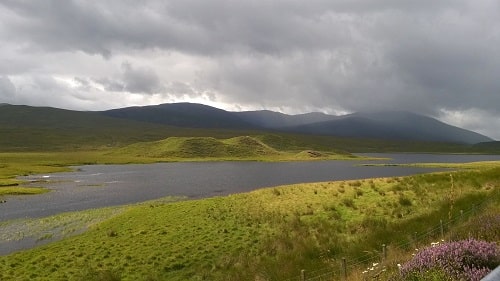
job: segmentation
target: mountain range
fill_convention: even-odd
[[[266,135],[276,142],[291,142],[302,147],[304,141],[318,145],[318,149],[325,146],[338,148],[348,151],[400,151],[405,148],[409,151],[429,150],[427,143],[439,144],[439,151],[452,147],[459,152],[472,148],[491,151],[500,151],[500,143],[480,134],[449,125],[432,118],[417,114],[401,111],[369,112],[361,112],[339,116],[334,116],[316,112],[296,115],[291,115],[265,110],[259,111],[231,112],[201,104],[183,103],[174,103],[148,106],[129,107],[103,111],[77,111],[46,107],[0,104],[0,150],[7,151],[78,149],[105,147],[117,147],[143,141],[156,141],[173,136],[186,137],[209,136],[221,139],[247,135]]]
[[[247,130],[251,129],[276,131],[303,134],[394,140],[415,141],[444,142],[470,144],[493,141],[492,139],[484,135],[447,124],[430,117],[409,112],[400,111],[361,112],[339,116],[335,116],[317,112],[295,115],[291,115],[265,110],[257,111],[231,112],[201,104],[183,103],[173,103],[148,106],[131,107],[102,111],[101,114],[112,117],[144,122],[161,124],[180,127],[226,129],[236,129]]]

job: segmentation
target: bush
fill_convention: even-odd
[[[402,206],[412,206],[412,203],[411,199],[408,198],[404,196],[400,196],[399,199],[399,204]]]
[[[350,198],[345,198],[341,200],[343,201],[341,202],[345,205],[344,206],[355,209],[355,207],[354,200]]]
[[[500,249],[496,244],[478,240],[470,239],[461,241],[438,244],[435,244],[418,252],[411,261],[404,264],[400,269],[402,280],[431,280],[437,275],[447,276],[445,280],[469,280],[474,281],[479,280],[486,275],[500,263]]]

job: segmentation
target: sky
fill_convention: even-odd
[[[476,131],[500,141],[500,1],[494,0],[258,0],[104,0],[100,1],[50,0],[0,0],[0,103],[46,106],[78,110],[100,110],[130,106],[178,102],[197,102],[232,111],[267,109],[292,114],[318,111],[336,115],[360,111],[405,110],[430,116],[453,125]]]

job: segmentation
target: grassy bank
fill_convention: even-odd
[[[486,167],[450,173],[429,174],[406,177],[291,185],[258,190],[253,192],[209,199],[168,203],[159,201],[130,206],[105,221],[95,224],[85,233],[37,248],[0,258],[0,280],[119,280],[230,280],[283,280],[297,277],[303,268],[309,272],[337,268],[342,256],[355,261],[369,253],[378,254],[382,243],[389,245],[411,240],[414,232],[422,233],[450,215],[483,201],[482,210],[500,204],[500,163]]]

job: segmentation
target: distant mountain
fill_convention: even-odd
[[[256,126],[244,120],[235,114],[227,111],[201,104],[187,103],[173,103],[171,104],[164,104],[149,106],[144,106],[130,107],[103,111],[102,114],[112,117],[132,120],[153,123],[163,124],[180,127],[201,128],[247,129],[257,128]]]
[[[399,140],[423,141],[440,142],[465,143],[470,144],[493,141],[492,139],[483,135],[447,124],[439,121],[433,118],[413,113],[401,111],[383,111],[385,112],[356,113],[343,116],[333,120],[284,128],[286,131],[312,134],[342,136],[347,137],[374,138],[378,139]]]
[[[340,116],[334,116],[316,112],[296,115],[291,115],[265,110],[260,111],[230,112],[205,105],[189,103],[175,103],[151,106],[133,107],[110,110],[102,112],[103,115],[145,122],[165,124],[178,127],[236,129],[262,129],[303,134],[307,134],[391,140],[445,142],[471,144],[492,141],[492,139],[480,134],[446,124],[430,117],[403,111],[388,111],[357,113]]]
[[[234,112],[233,113],[250,123],[260,127],[267,128],[275,129],[314,123],[325,121],[333,120],[337,118],[336,116],[328,115],[323,113],[315,112],[303,114],[294,115],[290,115],[272,111],[266,110],[262,110],[260,111],[256,111]]]
[[[114,146],[133,143],[138,141],[153,140],[164,138],[170,135],[171,127],[104,116],[98,112],[74,111],[48,107],[37,107],[21,105],[11,105],[5,104],[0,106],[0,151],[20,151],[35,150],[42,151],[49,150],[72,149],[90,147]]]
[[[76,111],[45,107],[38,107],[4,104],[0,105],[0,136],[9,136],[0,138],[0,150],[50,149],[107,146],[118,146],[139,141],[153,141],[172,136],[206,136],[229,137],[241,135],[241,130],[276,132],[284,132],[298,134],[308,134],[320,136],[336,136],[361,139],[416,142],[420,141],[465,144],[486,143],[477,146],[477,150],[495,148],[498,144],[489,142],[493,140],[480,134],[449,125],[432,118],[408,112],[396,111],[357,113],[341,116],[334,116],[321,113],[312,113],[292,115],[269,111],[230,112],[205,105],[188,103],[175,103],[151,106],[133,107],[94,112]]]

